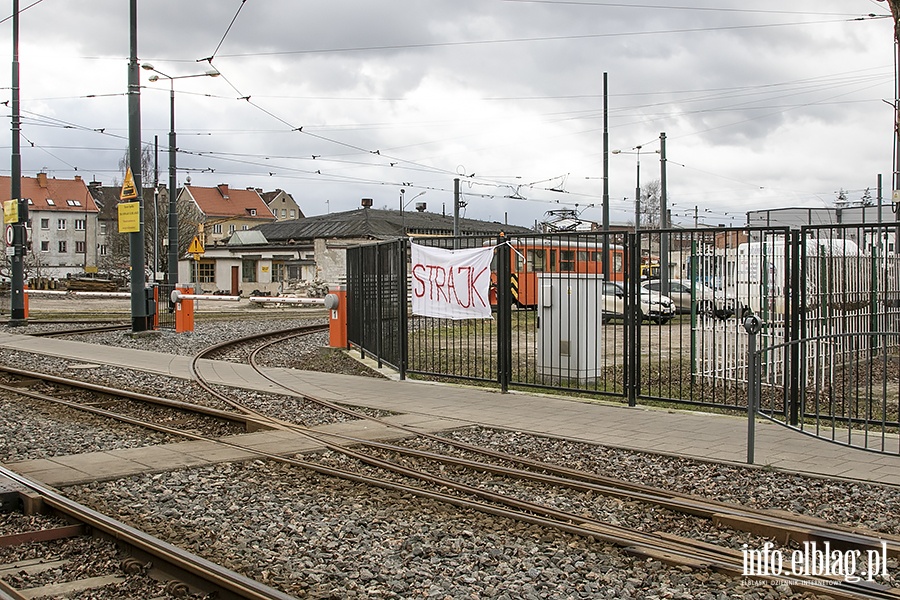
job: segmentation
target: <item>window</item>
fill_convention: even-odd
[[[86,219],[75,219],[74,224],[76,232],[77,231],[84,231],[86,228]]]
[[[49,206],[55,206],[55,203],[53,199],[49,198],[47,198],[46,201]]]
[[[231,225],[229,225],[229,234],[233,234],[235,232],[236,228],[237,227],[233,224]]]
[[[574,250],[560,250],[560,272],[571,272],[575,270],[575,254],[576,254]]]
[[[286,273],[286,267],[284,263],[272,263],[272,282],[281,282],[287,280]]]
[[[102,257],[103,256],[107,255],[107,245],[103,244],[102,243],[99,247],[99,253]]]
[[[77,253],[84,254],[86,249],[86,243],[83,241],[76,241],[75,244],[75,252]]]
[[[255,283],[257,280],[256,274],[257,264],[257,260],[242,260],[242,282],[249,283]]]
[[[530,271],[539,272],[545,271],[545,252],[542,248],[538,250],[526,250],[527,269]]]
[[[50,228],[49,222],[49,218],[42,218],[40,221],[40,225],[42,230],[49,230]]]
[[[66,201],[67,205],[70,206],[81,206],[81,202],[78,200],[73,200],[71,199]]]
[[[249,229],[249,226],[247,225],[242,225],[242,230],[245,231]]]
[[[27,203],[29,206],[33,205],[33,202],[31,198],[27,198]]]
[[[256,216],[257,212],[256,209],[249,209],[249,212],[250,216]]]
[[[296,212],[295,214],[295,209],[290,209],[290,218],[293,219],[295,218]]]
[[[281,217],[282,219],[286,218],[287,214],[287,209],[283,208],[281,210]]]
[[[58,219],[58,230],[66,230],[67,226],[67,222],[66,219]]]
[[[107,223],[105,222],[100,222],[99,225],[99,234],[104,235],[107,233]]]
[[[49,241],[41,241],[41,252],[49,252]]]
[[[197,275],[199,283],[215,283],[215,261],[202,261],[198,263]]]
[[[59,243],[58,248],[60,253],[66,253],[67,251],[67,243],[64,239],[63,241],[59,241]]]
[[[25,224],[26,229],[31,229],[32,227],[32,219],[30,218],[28,218]]]
[[[213,226],[213,233],[216,234],[222,234],[222,224],[217,224]]]
[[[614,256],[614,261],[613,272],[624,272],[624,259],[622,253],[615,253]]]

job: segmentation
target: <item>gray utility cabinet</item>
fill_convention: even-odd
[[[536,364],[539,375],[565,379],[588,380],[597,378],[600,374],[602,363],[602,338],[603,276],[596,274],[558,273],[538,273],[538,328]]]

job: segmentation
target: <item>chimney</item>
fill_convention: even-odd
[[[229,199],[229,188],[228,184],[220,184],[216,186],[219,192],[220,192],[224,199]]]
[[[80,182],[82,179],[80,175],[76,175],[75,174],[74,179],[76,182]]]
[[[47,188],[47,174],[43,172],[41,172],[37,174],[37,180],[39,187],[43,188]]]
[[[420,212],[424,212],[425,211],[427,206],[425,202],[417,202],[415,206],[416,211]]]
[[[365,208],[370,208],[373,204],[373,199],[369,198],[362,198],[361,201],[361,205]]]

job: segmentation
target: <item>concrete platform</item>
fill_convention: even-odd
[[[421,419],[422,428],[430,430],[464,424],[483,424],[643,451],[680,455],[692,458],[741,463],[746,459],[747,418],[688,411],[677,411],[591,402],[582,399],[522,393],[505,394],[478,388],[413,381],[397,381],[287,369],[269,369],[269,373],[287,386],[326,400],[400,413],[404,420]],[[846,447],[811,437],[762,419],[757,423],[755,464],[788,471],[900,485],[900,458]],[[92,362],[141,369],[173,377],[188,378],[190,358],[63,340],[2,333],[0,347],[80,360],[88,355]],[[211,383],[278,392],[278,387],[244,365],[204,360],[200,367]],[[76,474],[65,475],[59,468],[79,469],[73,458],[59,464],[9,465],[16,470],[27,467],[57,482],[73,480]],[[206,460],[203,452],[177,450],[185,456]],[[171,452],[178,444],[162,447],[161,452]],[[119,467],[109,462],[110,477]],[[142,460],[148,461],[147,450],[142,450]]]

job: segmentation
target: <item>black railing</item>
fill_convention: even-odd
[[[449,248],[495,247],[491,286],[492,319],[450,320],[412,315],[408,317],[408,239],[348,249],[348,292],[351,344],[381,361],[418,377],[476,382],[501,388],[539,389],[618,399],[631,404],[652,401],[744,411],[747,404],[748,338],[741,318],[752,312],[765,324],[756,341],[762,357],[759,373],[766,385],[784,392],[767,398],[769,411],[794,425],[804,420],[804,391],[821,375],[821,350],[806,339],[875,331],[884,346],[892,332],[900,333],[900,258],[896,256],[897,224],[886,225],[789,228],[726,228],[683,230],[644,230],[634,233],[560,233],[502,237],[419,238],[414,243]],[[857,349],[849,340],[828,345],[833,360],[852,358]],[[660,256],[660,247],[668,247],[668,257]]]

